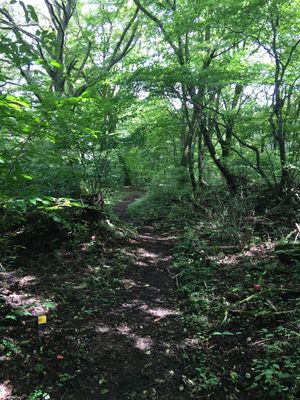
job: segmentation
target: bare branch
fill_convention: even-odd
[[[63,30],[62,26],[58,17],[56,14],[53,6],[49,0],[44,0],[48,9],[51,19],[53,24],[57,31],[58,30]]]
[[[15,34],[18,33],[22,33],[38,42],[40,40],[37,36],[26,30],[21,26],[16,23],[8,11],[1,7],[0,8],[0,14],[1,14],[7,19],[0,19],[0,22],[8,26]]]
[[[92,43],[93,42],[89,41],[88,44],[87,50],[85,54],[84,58],[81,64],[77,73],[77,77],[79,77],[81,74],[86,64],[91,51]],[[77,62],[76,60],[75,64]]]
[[[126,53],[126,48],[127,50],[130,46],[135,35],[137,27],[137,24],[135,24],[133,31],[126,45],[124,50],[122,51],[120,55],[117,56],[118,53],[123,43],[128,32],[134,23],[137,17],[139,12],[139,8],[137,8],[133,16],[128,23],[120,37],[119,41],[117,43],[112,55],[111,60],[109,64],[109,68],[115,64],[123,58]]]

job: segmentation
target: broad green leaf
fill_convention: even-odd
[[[23,107],[29,108],[30,106],[30,104],[19,98],[15,97],[11,95],[7,95],[6,98],[9,102],[12,102],[18,105],[25,106]]]
[[[32,5],[28,5],[28,7],[27,7],[29,11],[31,17],[33,21],[35,21],[37,24],[39,20],[38,21],[38,17],[34,8]]]
[[[34,179],[32,177],[32,176],[25,174],[20,175],[25,179],[30,180]]]
[[[60,69],[64,68],[63,67],[60,63],[55,60],[50,60],[49,63],[50,64],[56,68]]]

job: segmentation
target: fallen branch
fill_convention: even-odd
[[[297,292],[300,296],[300,291],[295,291],[294,289],[280,288],[275,288],[271,289],[268,289],[252,294],[241,300],[226,308],[224,318],[222,322],[223,325],[226,321],[228,317],[230,311],[233,312],[248,312],[249,314],[249,311],[243,310],[236,310],[235,308],[240,305],[246,303],[267,293],[274,292]],[[296,310],[292,310],[290,311],[279,311],[269,312],[273,315],[288,313],[294,312]],[[256,311],[256,316],[258,315]]]

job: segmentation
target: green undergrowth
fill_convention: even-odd
[[[293,227],[299,215],[294,199],[283,207],[283,213],[271,198],[267,201],[268,194],[255,196],[250,192],[233,196],[219,189],[203,192],[195,198],[181,195],[182,191],[171,193],[163,188],[151,192],[137,203],[133,204],[131,211],[162,228],[176,231],[178,236],[173,263],[172,272],[178,286],[178,294],[183,313],[183,321],[187,336],[193,335],[199,343],[192,360],[194,367],[192,397],[224,399],[285,399],[294,400],[300,398],[300,314],[299,310],[300,300],[299,260],[291,258],[285,259],[277,256],[274,249],[276,242],[294,240]]]
[[[187,221],[193,218],[191,211],[192,207],[190,201],[190,196],[184,192],[182,193],[174,193],[170,190],[163,189],[162,192],[159,190],[153,192],[149,192],[144,196],[129,205],[128,210],[129,215],[133,218],[144,223],[152,224],[157,230],[174,230],[176,232],[184,227]]]
[[[195,377],[202,389],[211,390],[211,384],[207,386],[207,382],[213,378],[216,393],[223,390],[228,394],[233,393],[239,398],[267,398],[298,399],[300,384],[299,378],[300,334],[299,330],[300,316],[299,307],[300,303],[299,264],[284,265],[275,257],[270,243],[263,243],[246,248],[235,254],[229,254],[216,246],[205,245],[200,239],[198,229],[188,228],[178,240],[173,268],[178,284],[179,296],[184,312],[184,323],[188,334],[192,333],[199,338],[200,344],[199,354],[195,358],[195,364],[200,363]],[[204,367],[203,357],[206,361]]]
[[[186,220],[190,209],[190,187],[185,184],[178,186],[178,180],[182,179],[182,170],[175,170],[172,175],[166,175],[163,180],[161,176],[159,176],[154,180],[146,193],[140,198],[129,205],[128,210],[129,214],[134,218],[147,223],[154,223],[158,228],[169,227],[172,225],[172,221],[174,217]],[[183,204],[186,204],[187,208],[183,207]]]
[[[5,271],[9,265],[14,265],[17,260],[21,257],[23,253],[41,253],[51,251],[60,247],[62,243],[79,239],[85,236],[89,235],[90,230],[97,229],[101,237],[108,240],[122,234],[125,237],[129,232],[118,219],[113,210],[113,206],[122,198],[126,196],[126,192],[110,192],[105,194],[104,198],[105,204],[103,209],[89,201],[84,197],[79,199],[46,197],[37,197],[25,199],[9,198],[0,200],[0,254],[1,258],[0,263],[0,270]]]

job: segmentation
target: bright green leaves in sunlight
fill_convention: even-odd
[[[0,48],[2,52],[0,107],[2,120],[1,171],[4,191],[15,195],[18,189],[26,196],[30,194],[61,196],[78,195],[82,192],[95,192],[124,183],[145,184],[178,168],[186,173],[186,183],[195,194],[203,185],[226,183],[233,192],[244,184],[262,184],[278,193],[287,189],[291,183],[297,182],[299,171],[299,139],[297,134],[299,125],[299,39],[297,33],[299,18],[299,1],[261,2],[251,1],[201,2],[188,0],[149,2],[143,0],[102,2],[64,0],[60,2],[48,0],[42,10],[40,5],[15,0],[0,8]]]
[[[25,108],[29,108],[30,106],[30,104],[22,99],[11,95],[6,95],[1,98],[0,96],[0,108],[2,112],[9,114],[9,109],[20,110],[25,107]]]

